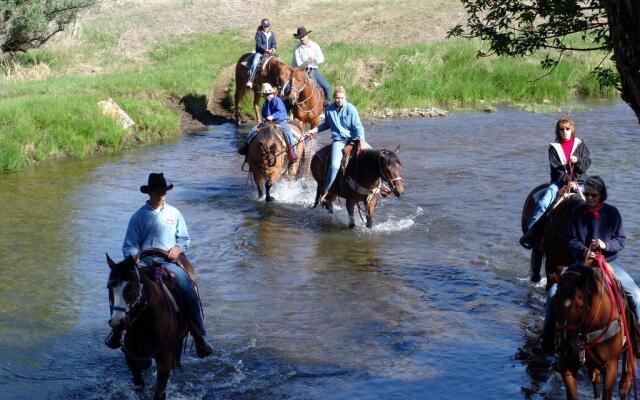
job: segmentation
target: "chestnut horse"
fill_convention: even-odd
[[[304,124],[309,123],[311,128],[317,127],[321,122],[321,116],[324,112],[324,96],[321,89],[317,83],[307,72],[306,68],[292,68],[289,81],[289,94],[287,98],[292,106],[292,111],[295,118]],[[310,167],[308,161],[315,152],[317,144],[316,135],[313,135],[308,141],[306,145],[307,154],[310,156],[306,158],[307,161],[303,167],[303,173],[307,173]]]
[[[399,145],[394,152],[387,150],[362,150],[361,154],[356,154],[348,163],[345,174],[339,174],[329,191],[325,199],[327,203],[326,208],[331,211],[331,204],[339,196],[346,199],[346,204],[349,217],[349,227],[354,229],[355,225],[354,211],[357,204],[362,201],[366,207],[367,219],[366,226],[370,229],[373,225],[373,215],[379,194],[385,196],[389,193],[382,183],[386,183],[398,198],[404,193],[403,179],[401,175],[401,164],[399,156]],[[311,163],[311,171],[317,183],[317,188],[314,208],[318,205],[322,192],[331,150],[331,145],[327,145],[318,151],[313,157]]]
[[[276,95],[280,95],[283,87],[288,84],[291,71],[291,67],[284,63],[277,57],[273,55],[263,55],[260,63],[261,67],[259,67],[254,77],[253,84],[254,99],[253,103],[256,120],[259,124],[261,121],[261,116],[259,103],[260,101],[260,89],[262,83],[269,83],[277,90]],[[249,78],[249,67],[242,64],[246,58],[255,53],[247,53],[240,57],[236,65],[235,72],[235,93],[234,98],[235,118],[236,124],[240,123],[239,105],[246,92],[250,89],[245,86]]]
[[[249,144],[247,156],[247,161],[259,194],[259,198],[262,198],[266,191],[265,201],[270,202],[275,199],[270,195],[270,189],[277,181],[286,168],[289,179],[295,179],[299,168],[299,161],[290,163],[286,158],[287,143],[283,133],[276,132],[276,124],[270,121],[266,121],[256,128],[258,132]],[[293,135],[297,138],[296,151],[301,160],[304,155],[304,142],[301,129],[297,126],[290,123],[289,126]]]
[[[619,387],[621,399],[625,399],[629,392],[635,373],[636,361],[632,349],[624,307],[620,294],[624,293],[617,283],[603,257],[599,256],[594,262],[595,269],[588,266],[571,266],[561,276],[559,287],[556,296],[556,311],[559,334],[559,370],[563,378],[567,393],[567,399],[577,399],[577,372],[584,363],[588,369],[594,392],[594,398],[599,398],[598,385],[602,374],[604,382],[602,399],[611,399],[618,369],[618,360],[623,350],[624,343],[623,338],[627,338],[627,351],[623,359],[623,371]]]
[[[144,388],[144,382],[141,372],[151,366],[151,360],[155,359],[157,367],[157,381],[154,399],[165,399],[167,382],[172,368],[179,365],[183,342],[188,333],[188,324],[184,314],[177,311],[174,306],[174,300],[169,297],[162,285],[170,286],[169,272],[159,264],[141,269],[137,265],[138,257],[134,258],[130,257],[116,264],[107,254],[107,261],[111,271],[108,280],[109,295],[111,304],[111,318],[108,325],[115,328],[124,324],[126,328],[123,350],[127,364],[132,373],[134,386],[137,390]],[[160,250],[151,255],[167,256],[167,253]]]

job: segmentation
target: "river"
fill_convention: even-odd
[[[495,113],[459,112],[444,118],[388,121],[366,124],[367,139],[374,147],[393,149],[400,144],[406,193],[402,198],[388,197],[377,207],[374,230],[366,229],[356,213],[357,227],[350,231],[344,203],[335,215],[311,208],[316,186],[310,182],[282,183],[275,188],[276,203],[261,203],[240,169],[243,160],[234,152],[243,133],[231,125],[221,125],[165,143],[83,161],[51,162],[30,170],[0,174],[0,203],[6,211],[0,223],[0,395],[4,399],[137,399],[122,354],[102,345],[108,331],[107,268],[105,251],[118,261],[128,218],[146,199],[138,190],[150,172],[162,171],[175,186],[167,200],[183,212],[193,241],[188,254],[198,271],[209,339],[217,354],[203,361],[187,355],[183,369],[171,377],[167,395],[173,399],[429,399],[564,398],[561,378],[549,368],[532,363],[527,354],[540,331],[544,292],[528,283],[528,253],[518,245],[521,206],[529,189],[548,179],[547,148],[559,113],[533,114],[502,107]],[[629,241],[619,260],[633,277],[640,280],[640,207],[638,196],[640,128],[634,114],[622,103],[592,105],[570,114],[591,151],[593,163],[589,173],[602,175],[610,188],[610,202],[620,209]],[[147,372],[145,395],[150,398],[156,378]],[[585,396],[589,389],[583,376],[581,388]]]

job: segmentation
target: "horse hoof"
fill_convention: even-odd
[[[140,391],[144,389],[144,383],[142,383],[138,384],[134,383],[134,390],[136,391]]]
[[[349,224],[349,229],[354,229],[356,225],[354,224]]]
[[[373,225],[372,223],[367,223],[366,226],[368,229],[371,229]]]
[[[275,197],[269,196],[267,197],[266,198],[266,202],[272,202],[276,199],[273,198]]]

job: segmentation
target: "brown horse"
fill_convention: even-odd
[[[270,189],[277,181],[286,168],[289,179],[294,179],[297,174],[300,162],[298,161],[290,163],[286,158],[287,143],[284,134],[276,131],[276,124],[270,121],[266,121],[257,128],[258,132],[249,144],[247,156],[247,161],[259,194],[260,199],[266,193],[265,201],[270,202],[274,200],[270,193]],[[301,129],[297,126],[293,124],[289,124],[292,133],[297,139],[296,152],[301,159],[304,152],[304,143]]]
[[[321,117],[324,112],[324,98],[322,90],[316,82],[308,74],[306,68],[292,68],[290,74],[288,85],[289,94],[287,98],[292,106],[292,111],[295,118],[304,124],[309,123],[311,128],[317,127],[321,122]],[[316,134],[309,139],[306,145],[307,154],[310,156],[305,159],[310,160],[315,151],[317,144]],[[303,173],[307,174],[310,167],[308,160],[303,167]]]
[[[603,270],[609,266],[602,266],[603,269],[594,269],[588,266],[574,266],[569,268],[562,274],[556,297],[556,306],[557,324],[559,331],[559,369],[564,381],[567,393],[567,399],[577,399],[577,373],[583,363],[587,366],[592,384],[595,398],[599,398],[598,386],[602,374],[604,379],[602,399],[611,399],[618,369],[618,360],[623,350],[626,322],[624,318],[622,301],[615,301],[618,292],[623,293],[618,287],[613,274]],[[623,372],[619,387],[621,399],[625,399],[630,390],[636,362],[633,353],[630,349],[623,358]]]
[[[141,372],[151,366],[151,360],[155,359],[157,367],[157,381],[154,399],[165,399],[167,381],[172,368],[179,365],[183,342],[188,332],[188,324],[183,312],[179,313],[174,307],[173,301],[162,287],[162,282],[170,286],[169,272],[158,264],[142,269],[137,266],[137,258],[130,257],[116,264],[107,254],[107,261],[111,271],[108,282],[109,295],[112,306],[111,318],[108,324],[113,328],[119,328],[123,323],[126,327],[123,349],[126,362],[133,375],[134,387],[138,390],[145,387]],[[153,254],[166,256],[166,252],[159,251]]]
[[[264,54],[260,62],[261,67],[259,67],[254,77],[253,84],[254,99],[253,103],[256,120],[259,124],[261,120],[259,101],[261,96],[259,92],[262,83],[270,83],[277,91],[276,95],[280,95],[283,87],[288,83],[291,71],[291,67],[284,63],[277,57],[273,55]],[[240,123],[239,105],[246,92],[251,89],[245,86],[249,78],[249,67],[241,64],[247,57],[254,53],[247,53],[240,57],[236,65],[235,72],[235,93],[234,97],[235,117],[236,124]]]
[[[549,208],[532,229],[538,232],[534,236],[531,258],[531,270],[539,270],[543,259],[545,260],[545,269],[547,277],[547,289],[555,282],[559,281],[559,274],[563,266],[567,266],[573,263],[573,255],[568,246],[564,231],[572,211],[575,207],[583,202],[582,198],[576,193],[562,194]],[[521,219],[521,226],[523,233],[527,231],[527,225],[536,206],[534,195],[541,190],[546,188],[549,184],[541,184],[532,190],[528,195],[524,204]]]
[[[387,150],[364,150],[358,155],[356,150],[356,155],[349,161],[345,174],[339,174],[326,197],[326,208],[331,211],[331,204],[339,196],[345,198],[349,219],[349,227],[354,229],[355,225],[354,211],[357,204],[362,201],[366,206],[367,218],[366,226],[370,229],[373,225],[373,214],[377,203],[378,193],[384,196],[388,194],[382,183],[386,183],[398,198],[404,193],[403,179],[401,175],[401,164],[399,156],[399,145],[394,152]],[[313,157],[311,163],[311,169],[313,176],[317,183],[317,189],[314,207],[318,205],[324,183],[332,145],[327,145],[318,151]]]

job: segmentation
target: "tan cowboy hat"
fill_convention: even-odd
[[[271,94],[275,92],[275,89],[268,83],[263,83],[261,87],[261,89],[260,93],[263,94]]]

